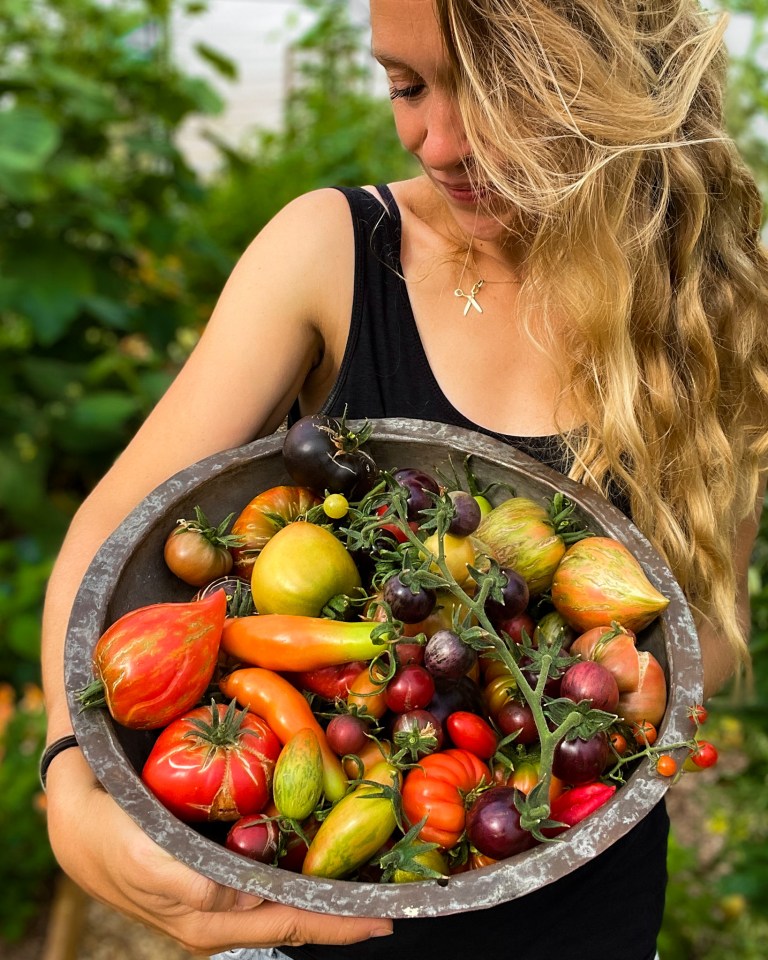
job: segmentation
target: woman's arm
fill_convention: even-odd
[[[236,266],[199,343],[184,368],[118,460],[86,500],[72,522],[49,581],[43,619],[43,676],[50,742],[72,731],[62,675],[66,625],[80,581],[98,548],[136,504],[157,485],[192,462],[272,432],[281,424],[298,392],[316,385],[317,371],[329,372],[328,345],[343,343],[349,323],[353,269],[352,229],[345,198],[336,191],[319,191],[291,203],[257,237]],[[374,931],[389,932],[390,921],[329,918],[261,901],[215,884],[179,863],[152,842],[98,785],[82,754],[73,748],[54,758],[48,773],[49,832],[53,849],[63,869],[90,894],[178,939],[196,954],[237,946],[292,944],[309,941],[343,943],[368,938]]]

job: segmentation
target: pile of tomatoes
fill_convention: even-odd
[[[95,683],[80,695],[84,705],[104,702],[117,724],[159,732],[141,773],[143,781],[172,814],[188,823],[216,825],[221,842],[241,855],[311,876],[400,882],[442,877],[502,860],[557,837],[610,801],[631,766],[647,756],[668,775],[653,743],[666,706],[666,676],[652,654],[637,648],[637,636],[667,605],[623,545],[580,528],[564,498],[558,497],[551,510],[506,491],[496,508],[466,467],[466,484],[414,467],[380,471],[367,449],[368,425],[354,432],[344,421],[315,415],[288,430],[282,456],[292,483],[259,492],[238,514],[212,525],[199,508],[168,533],[164,556],[170,571],[197,590],[187,602],[157,603],[136,609],[109,626],[94,651]],[[692,737],[690,762],[701,767],[714,762],[711,745]],[[703,721],[700,707],[690,715],[695,733]]]

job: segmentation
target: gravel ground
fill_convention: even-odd
[[[55,922],[50,915],[43,913],[25,938],[20,943],[0,945],[1,960],[204,960],[189,953],[171,939],[123,916],[110,908],[76,891],[69,889],[67,897],[66,915]]]
[[[130,920],[97,902],[89,900],[86,905],[84,923],[77,951],[73,960],[192,960],[193,956],[171,939],[153,931],[136,921]]]

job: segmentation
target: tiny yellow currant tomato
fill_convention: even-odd
[[[349,507],[346,497],[341,494],[336,493],[327,495],[323,502],[323,509],[326,515],[332,519],[340,519],[347,515]]]

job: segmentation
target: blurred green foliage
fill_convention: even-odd
[[[331,184],[373,183],[410,176],[415,167],[396,141],[388,104],[371,93],[370,67],[361,53],[360,31],[348,20],[346,0],[304,0],[315,21],[293,50],[293,76],[281,131],[254,131],[241,147],[218,143],[223,165],[211,182],[202,180],[178,149],[176,135],[187,118],[220,111],[221,100],[208,83],[180,71],[169,55],[169,22],[173,11],[204,9],[204,2],[177,0],[4,0],[0,7],[0,680],[13,707],[0,726],[0,834],[7,856],[0,857],[0,942],[20,936],[48,894],[53,863],[44,828],[36,770],[45,719],[24,691],[39,681],[39,629],[43,590],[60,540],[79,502],[113,460],[164,389],[194,344],[230,269],[248,242],[278,209],[301,192]],[[768,886],[766,847],[768,756],[764,725],[768,708],[768,525],[763,524],[753,566],[755,689],[747,703],[723,695],[712,705],[711,738],[735,761],[696,777],[700,839],[673,834],[667,916],[661,942],[663,960],[716,960],[734,955],[750,960],[766,957]],[[764,65],[768,0],[729,0],[731,9],[755,15],[747,55],[733,63],[728,109],[730,127],[768,196],[768,79]],[[199,54],[226,79],[236,72],[227,57],[201,44]]]
[[[210,84],[181,72],[169,57],[170,14],[206,8],[196,0],[125,0],[115,5],[93,0],[4,0],[0,8],[0,677],[13,691],[39,681],[40,619],[44,587],[62,537],[77,506],[115,458],[188,355],[237,256],[273,214],[296,195],[323,185],[368,183],[383,175],[407,176],[414,168],[397,143],[387,103],[370,95],[370,69],[363,56],[359,29],[351,25],[344,0],[306,0],[315,22],[297,44],[284,128],[279,132],[255,131],[249,144],[239,150],[220,144],[223,166],[213,183],[205,182],[180,153],[175,137],[188,117],[217,113],[223,105]],[[25,851],[24,882],[18,882],[16,858],[0,857],[0,941],[18,936],[47,895],[53,864],[41,816],[33,801],[38,789],[36,766],[44,736],[42,722],[26,735],[22,752],[15,722],[6,731],[2,776],[14,778],[14,790],[0,790],[0,836],[23,836],[34,850]],[[225,78],[235,76],[234,65],[223,55],[202,44],[197,52]]]
[[[0,946],[4,940],[15,940],[22,936],[40,909],[41,902],[45,897],[55,865],[52,852],[46,840],[44,799],[39,787],[37,768],[41,740],[44,736],[45,718],[39,686],[27,685],[19,697],[9,684],[0,684],[0,831],[3,853],[0,875],[3,885],[3,895],[0,905]]]

